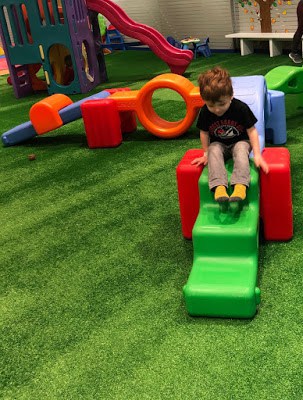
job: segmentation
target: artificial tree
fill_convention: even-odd
[[[271,10],[272,6],[277,6],[276,0],[252,0],[254,1],[246,0],[238,0],[238,4],[239,2],[243,8],[245,5],[252,6],[255,2],[259,4],[260,15],[259,13],[261,28],[261,32],[264,33],[272,32],[271,15]]]

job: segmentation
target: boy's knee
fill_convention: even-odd
[[[247,155],[248,156],[251,150],[251,147],[249,143],[242,141],[235,143],[233,151],[235,155],[239,154],[243,155]]]
[[[211,143],[208,149],[208,156],[220,156],[222,155],[224,151],[222,146],[218,143]]]

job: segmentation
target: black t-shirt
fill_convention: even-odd
[[[198,117],[197,124],[198,128],[209,133],[210,142],[220,142],[229,145],[242,140],[249,140],[247,133],[247,129],[253,127],[257,121],[257,120],[253,113],[247,104],[237,99],[233,98],[229,108],[221,117],[217,116],[208,110],[206,103],[201,109]]]

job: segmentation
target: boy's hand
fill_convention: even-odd
[[[269,171],[269,169],[268,165],[261,155],[257,155],[259,156],[255,156],[254,159],[255,166],[259,168],[260,167],[266,175]]]
[[[207,154],[205,154],[201,157],[199,157],[195,159],[190,163],[193,165],[199,166],[203,165],[207,165],[208,161],[208,157]]]

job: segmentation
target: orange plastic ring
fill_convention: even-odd
[[[160,75],[150,81],[142,87],[139,91],[136,104],[136,110],[138,118],[145,129],[159,137],[166,138],[174,138],[179,136],[189,129],[197,115],[198,109],[204,104],[197,89],[194,84],[184,77],[176,74],[169,73]],[[186,116],[181,120],[172,122],[162,119],[155,111],[152,105],[152,98],[154,91],[161,88],[167,88],[176,91],[184,100],[186,104]]]

